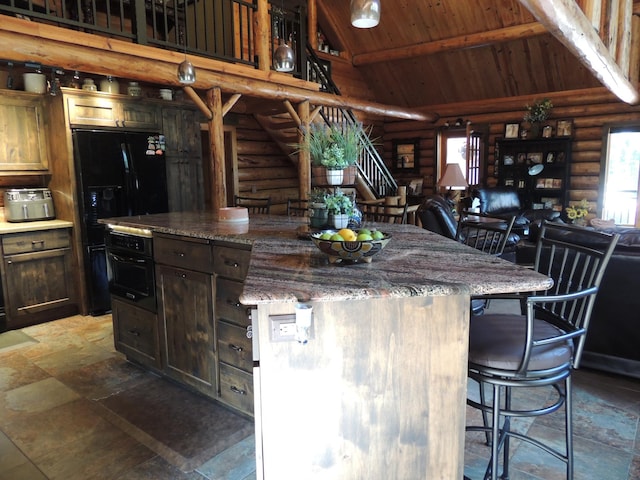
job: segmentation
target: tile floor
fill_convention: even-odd
[[[218,420],[206,416],[213,410],[211,403],[129,363],[113,349],[110,315],[99,317],[73,317],[23,329],[28,337],[16,345],[8,347],[0,343],[0,480],[93,479],[141,480],[247,480],[255,478],[253,443],[249,422],[224,410],[218,413],[232,430],[211,438],[209,428],[199,430],[197,425]],[[575,376],[575,426],[576,480],[640,480],[640,381],[581,369]],[[511,480],[551,480],[563,477],[563,464],[523,443],[514,450]],[[468,434],[465,455],[465,474],[474,480],[482,477],[488,449],[477,434]],[[184,428],[192,433],[180,436],[180,425],[171,424],[167,419],[181,412],[163,413],[168,423],[141,424],[140,412],[153,412],[161,408],[153,406],[153,398],[162,402],[162,409],[175,405],[178,410],[190,410]],[[553,442],[559,442],[558,419],[552,416],[531,422],[520,422],[519,426]],[[134,396],[136,391],[146,392],[151,399],[149,405],[140,405],[141,397]],[[467,410],[470,420],[477,413]]]

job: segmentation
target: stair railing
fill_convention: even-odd
[[[364,146],[356,164],[360,177],[377,198],[396,194],[398,185],[371,140],[365,132],[361,130],[360,137],[361,141]],[[324,64],[315,53],[310,45],[307,45],[307,79],[319,83],[321,87],[321,91],[341,95],[340,91],[331,78],[329,63]],[[348,125],[359,123],[351,110],[340,107],[331,107],[323,106],[319,112],[326,124],[334,123]]]

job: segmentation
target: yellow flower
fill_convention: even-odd
[[[572,220],[576,219],[577,215],[577,214],[576,210],[572,207],[567,207],[566,210],[567,215],[568,219]]]
[[[572,221],[582,219],[586,217],[590,210],[590,206],[588,201],[586,199],[582,199],[580,202],[573,206],[568,206],[565,210],[568,219]]]

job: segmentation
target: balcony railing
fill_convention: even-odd
[[[0,0],[0,14],[11,15],[75,30],[169,50],[183,51],[197,56],[258,67],[255,41],[254,20],[257,10],[257,0],[209,0],[205,1],[187,0]],[[305,26],[306,6],[301,5],[292,10],[270,6],[271,53],[275,39],[284,31],[292,40],[294,49],[297,50],[298,68],[294,75],[301,77],[306,74],[306,70],[300,67],[306,63],[304,52],[298,47],[305,44],[306,32]]]

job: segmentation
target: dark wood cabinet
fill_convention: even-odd
[[[215,396],[217,392],[214,319],[214,280],[211,257],[211,245],[209,240],[170,236],[159,236],[154,238],[154,258],[156,262],[156,281],[161,352],[163,359],[163,370],[166,375],[209,396]]]
[[[155,313],[121,301],[116,298],[112,298],[111,305],[115,348],[126,355],[130,359],[142,365],[151,367],[155,369],[160,369],[162,365],[160,351],[158,321]]]
[[[198,211],[204,209],[204,191],[202,153],[199,112],[185,107],[165,107],[162,111],[162,120],[166,141],[166,157],[169,204],[170,211]]]
[[[158,105],[150,102],[144,102],[139,99],[131,99],[123,95],[113,95],[102,93],[88,93],[84,92],[79,94],[65,94],[70,126],[115,127],[130,130],[146,130],[154,132],[159,131],[161,126],[160,109]]]
[[[55,229],[7,234],[2,236],[2,272],[7,328],[12,329],[60,318],[77,313],[77,305],[73,279],[69,228]]]
[[[511,186],[518,189],[522,201],[526,208],[533,209],[547,208],[562,212],[567,205],[570,175],[571,149],[571,137],[554,137],[550,138],[524,139],[500,139],[496,141],[495,157],[497,170],[498,186]]]

